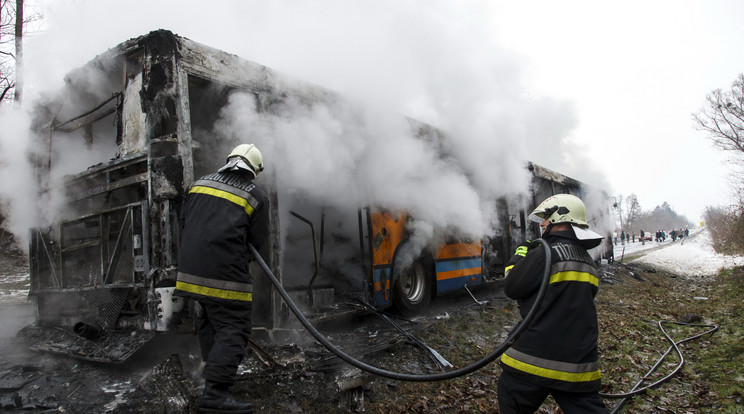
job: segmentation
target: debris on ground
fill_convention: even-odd
[[[628,392],[668,346],[656,327],[657,320],[721,324],[720,332],[680,346],[687,361],[680,374],[665,384],[631,400],[623,409],[623,413],[667,412],[716,412],[730,410],[742,403],[744,385],[737,372],[744,363],[741,342],[744,321],[742,267],[719,279],[679,277],[652,263],[613,264],[600,266],[600,291],[596,299],[600,322],[600,350],[604,393]],[[94,363],[26,348],[15,335],[0,336],[0,412],[196,413],[195,402],[203,386],[197,340],[194,335],[156,336],[127,360],[118,364]],[[372,376],[342,362],[301,331],[292,341],[279,344],[253,343],[239,371],[239,379],[232,392],[241,399],[253,401],[259,413],[457,413],[497,413],[498,363],[493,363],[465,377],[433,383],[410,383]],[[496,288],[472,290],[476,302],[466,292],[436,302],[429,313],[411,320],[395,319],[396,324],[458,368],[486,355],[501,343],[520,319],[517,305]],[[422,346],[376,315],[355,313],[323,326],[321,331],[342,349],[369,364],[400,372],[419,374],[442,372]],[[0,309],[3,315],[12,313],[34,320],[28,305],[16,303]],[[539,413],[560,412],[551,398],[543,406]],[[688,337],[694,328],[679,327],[672,334],[679,338]],[[607,400],[610,407],[617,401]]]

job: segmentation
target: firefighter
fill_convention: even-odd
[[[602,236],[588,229],[585,206],[580,198],[567,194],[559,194],[547,198],[530,215],[530,219],[540,223],[543,238],[551,247],[551,273],[549,287],[530,326],[502,356],[500,363],[503,371],[498,383],[498,400],[500,413],[532,413],[537,411],[548,395],[552,395],[565,413],[608,413],[600,395],[600,373],[597,348],[598,324],[594,298],[598,290],[598,280],[594,261],[587,251],[601,244]],[[529,241],[520,244],[506,266],[505,293],[511,298],[517,300],[523,318],[534,304],[543,278],[546,256],[542,247],[538,243]]]
[[[252,257],[246,245],[251,242],[258,250],[268,237],[269,203],[266,194],[253,181],[263,169],[262,153],[252,144],[240,144],[228,155],[226,164],[216,172],[198,179],[188,191],[181,215],[182,233],[176,289],[176,294],[193,299],[198,303],[199,342],[204,365],[202,376],[205,380],[205,387],[199,402],[199,412],[253,413],[253,403],[235,400],[228,390],[234,383],[251,333],[252,281],[248,266]]]

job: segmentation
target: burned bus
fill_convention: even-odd
[[[319,87],[291,80],[268,68],[162,30],[125,41],[68,75],[60,96],[40,106],[34,128],[45,144],[35,160],[43,197],[62,200],[56,221],[30,230],[30,296],[37,306],[37,322],[24,333],[40,349],[98,361],[121,362],[158,332],[193,332],[193,304],[174,295],[180,234],[179,215],[184,194],[196,179],[219,168],[232,148],[241,142],[213,133],[222,111],[236,92],[248,97],[258,117],[252,127],[261,128],[261,116],[281,111],[282,104],[290,99],[306,104],[338,100],[337,94]],[[529,163],[533,176],[532,196],[503,199],[498,207],[503,229],[485,240],[451,237],[432,248],[413,248],[409,212],[374,204],[352,206],[327,199],[320,201],[284,189],[269,170],[257,180],[270,197],[270,238],[260,253],[284,287],[309,313],[356,298],[378,309],[393,307],[406,314],[421,311],[435,296],[498,279],[512,247],[523,239],[540,235],[526,223],[524,214],[545,196],[560,192],[582,193],[582,184]],[[253,333],[270,340],[287,331],[289,312],[259,267],[253,263]],[[407,119],[413,134],[434,144],[444,136],[433,127]],[[61,166],[55,155],[62,148],[72,155],[70,165]],[[75,148],[96,149],[93,159],[75,155]],[[53,180],[53,171],[63,178]]]

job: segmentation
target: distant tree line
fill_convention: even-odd
[[[697,129],[704,132],[707,138],[719,149],[730,154],[729,162],[732,166],[730,180],[731,203],[726,206],[711,206],[707,207],[704,218],[712,237],[713,247],[717,252],[725,254],[744,254],[744,74],[739,74],[728,90],[717,89],[708,94],[702,107],[697,113],[693,114],[693,120]]]
[[[657,230],[669,231],[675,229],[682,229],[695,226],[685,216],[677,214],[667,202],[663,202],[661,206],[656,206],[653,210],[640,213],[634,223],[634,227],[654,232]]]
[[[666,202],[649,211],[643,211],[637,197],[634,193],[623,199],[622,195],[615,198],[620,201],[614,206],[620,216],[622,223],[622,230],[638,237],[641,230],[654,233],[659,230],[663,230],[668,232],[674,229],[682,229],[694,226],[686,217],[675,212],[673,208]]]

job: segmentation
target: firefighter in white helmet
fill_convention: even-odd
[[[236,400],[227,390],[233,385],[251,333],[252,279],[247,266],[252,257],[247,246],[251,242],[258,250],[268,237],[269,203],[267,196],[253,181],[264,169],[261,152],[252,144],[240,144],[227,156],[227,163],[215,173],[200,178],[190,188],[182,208],[181,216],[183,228],[179,256],[176,294],[196,300],[203,311],[199,316],[199,339],[204,367],[202,376],[205,380],[205,387],[199,402],[199,412],[253,413],[253,403]]]
[[[568,194],[558,194],[546,199],[530,214],[530,219],[540,223],[543,238],[551,247],[551,274],[549,287],[531,325],[501,357],[502,374],[497,385],[500,413],[534,413],[551,394],[565,413],[608,413],[600,396],[600,373],[597,348],[598,326],[594,298],[598,290],[597,268],[587,250],[599,246],[603,237],[588,228],[585,205],[578,197]],[[505,294],[517,300],[523,318],[535,302],[543,276],[546,254],[536,242],[525,242],[519,245],[506,267]]]
[[[217,171],[221,172],[230,170],[243,169],[251,172],[255,179],[263,170],[263,158],[261,153],[254,144],[240,144],[234,148],[227,158],[227,164]]]

